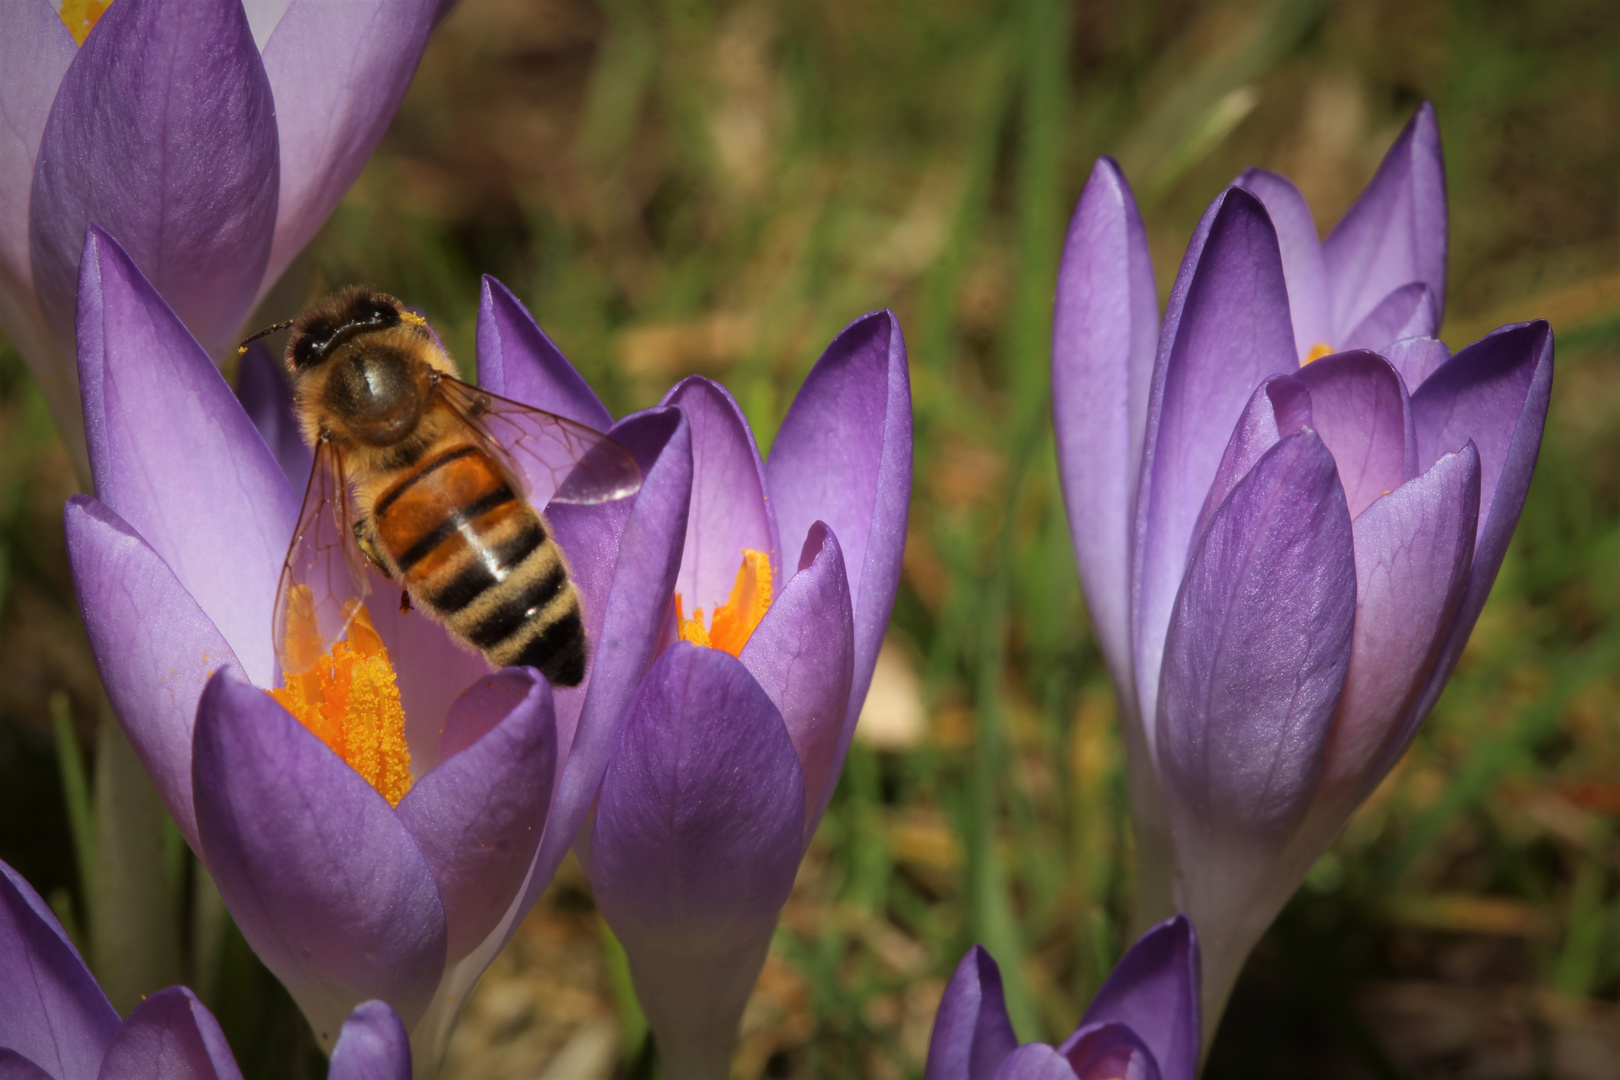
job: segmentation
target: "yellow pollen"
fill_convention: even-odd
[[[90,32],[114,0],[63,0],[59,13],[61,18],[78,44],[82,46]]]
[[[723,651],[738,656],[769,608],[773,598],[771,569],[767,554],[746,548],[742,553],[742,561],[728,600],[717,608],[708,627],[704,626],[702,608],[696,609],[689,620],[683,615],[681,594],[676,594],[677,616],[680,640]]]
[[[401,310],[400,317],[402,321],[408,324],[423,327],[428,327],[427,320],[422,316],[408,310]]]
[[[285,688],[268,690],[269,694],[395,806],[411,788],[410,756],[404,733],[405,717],[390,658],[362,604],[351,622],[346,640],[337,642],[330,651],[319,656],[302,674],[285,676]],[[298,586],[293,598],[289,632],[289,657],[308,649],[313,623],[313,605],[308,586]]]
[[[1314,361],[1332,354],[1334,350],[1332,346],[1325,342],[1317,342],[1310,350],[1304,359],[1301,364],[1302,367]]]

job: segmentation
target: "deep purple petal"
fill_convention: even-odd
[[[1091,621],[1118,686],[1130,684],[1129,569],[1132,518],[1158,328],[1157,292],[1140,215],[1128,183],[1112,158],[1099,158],[1082,192],[1069,227],[1059,271],[1054,316],[1052,363],[1053,405],[1059,464],[1075,552]]]
[[[1311,211],[1295,185],[1283,176],[1264,170],[1251,168],[1233,182],[1259,198],[1276,230],[1287,288],[1297,356],[1303,359],[1318,343],[1326,343],[1337,349],[1343,347],[1334,336],[1331,299],[1328,289],[1322,246]]]
[[[222,633],[255,683],[268,686],[275,665],[271,629],[275,590],[297,512],[297,501],[280,467],[213,364],[115,241],[96,229],[86,239],[79,325],[79,363],[91,467],[98,497],[149,542]]]
[[[1354,328],[1347,333],[1338,348],[1343,351],[1369,349],[1381,352],[1395,341],[1432,335],[1438,331],[1439,321],[1433,297],[1427,285],[1414,281],[1391,292]]]
[[[1016,1049],[1017,1041],[1006,1009],[1002,980],[996,962],[985,948],[974,944],[964,956],[947,985],[939,1005],[930,1040],[924,1080],[991,1080],[1004,1060]]]
[[[1355,571],[1351,524],[1331,454],[1313,433],[1290,434],[1267,453],[1218,510],[1192,557],[1167,636],[1157,738],[1159,760],[1185,871],[1211,837],[1284,839],[1307,808],[1321,764],[1321,749],[1345,676],[1354,617]]]
[[[1200,964],[1197,940],[1191,921],[1184,915],[1178,915],[1151,928],[1127,951],[1089,1006],[1079,1030],[1060,1048],[1070,1056],[1083,1080],[1094,1074],[1082,1068],[1073,1051],[1085,1041],[1089,1025],[1116,1023],[1128,1028],[1149,1052],[1163,1080],[1194,1080],[1201,1047],[1200,1008]],[[1112,1041],[1112,1036],[1085,1050],[1085,1054],[1103,1056],[1101,1043]]]
[[[261,343],[254,343],[241,358],[237,374],[236,393],[243,409],[278,462],[291,490],[301,492],[307,483],[311,472],[313,455],[303,439],[293,407],[291,387],[284,368]]]
[[[486,274],[483,279],[477,334],[478,385],[491,392],[571,419],[597,431],[607,431],[612,424],[612,416],[586,382],[539,326],[522,303],[498,280]]]
[[[398,1015],[385,1002],[373,1000],[358,1005],[344,1022],[332,1054],[327,1080],[411,1080],[412,1060],[408,1034]]]
[[[108,1048],[99,1073],[100,1080],[132,1080],[150,1078],[165,1080],[241,1080],[241,1073],[216,1019],[187,987],[173,986],[144,997],[131,1013]]]
[[[744,1004],[763,964],[778,913],[790,893],[800,856],[806,803],[801,768],[778,710],[742,664],[727,653],[680,642],[661,655],[635,697],[602,785],[591,837],[588,867],[597,904],[623,945],[665,1069],[672,1076],[724,1074]]]
[[[796,574],[776,598],[738,657],[780,711],[801,765],[807,802],[804,840],[807,845],[831,797],[849,747],[857,713],[847,709],[854,659],[853,614],[843,556],[835,535],[818,521],[806,538]]]
[[[1450,359],[1450,352],[1444,342],[1431,337],[1415,337],[1393,342],[1379,351],[1401,375],[1409,394],[1414,393],[1424,381]]]
[[[764,470],[751,429],[737,404],[725,387],[696,375],[682,381],[666,395],[661,404],[681,407],[692,430],[693,485],[682,564],[675,587],[688,618],[701,609],[707,618],[729,598],[746,548],[768,554],[775,579],[781,581],[783,564],[774,511],[768,498]]]
[[[440,745],[439,760],[444,761],[474,745],[503,721],[515,709],[524,704],[534,692],[534,679],[525,669],[507,668],[479,679],[465,690],[452,705],[446,717]]]
[[[1083,1027],[1074,1034],[1061,1050],[1079,1080],[1161,1080],[1163,1075],[1152,1053],[1130,1027],[1119,1023],[1092,1023]]]
[[[29,248],[29,194],[36,158],[48,115],[63,76],[77,51],[77,46],[50,0],[12,0],[0,5],[0,314],[9,333],[13,327],[12,310],[25,302],[33,305],[33,284]]]
[[[1425,102],[1397,139],[1364,192],[1322,245],[1333,297],[1335,326],[1343,333],[1355,328],[1389,293],[1414,280],[1429,286],[1437,324],[1443,314],[1446,284],[1447,218],[1444,166],[1438,129],[1432,105]]]
[[[1136,521],[1136,560],[1133,568],[1134,648],[1138,701],[1151,748],[1166,628],[1187,563],[1195,524],[1234,427],[1256,387],[1269,375],[1291,373],[1298,368],[1283,272],[1274,230],[1260,202],[1248,192],[1233,187],[1222,194],[1208,216],[1207,236],[1200,245],[1197,235],[1167,312],[1154,376]]]
[[[32,1061],[8,1047],[0,1046],[0,1080],[58,1080]],[[95,1075],[89,1072],[86,1077]],[[62,1074],[65,1080],[67,1074]]]
[[[783,537],[805,537],[815,521],[824,521],[840,540],[849,577],[855,624],[854,670],[848,708],[856,716],[863,703],[892,608],[900,576],[912,476],[912,411],[905,345],[896,316],[886,310],[861,317],[840,332],[820,358],[796,396],[777,432],[766,467],[770,496]]]
[[[446,919],[429,866],[394,811],[377,791],[262,691],[226,676],[211,679],[199,705],[195,740],[194,783],[204,858],[243,936],[298,1001],[323,1047],[331,1047],[352,1007],[370,998],[385,1000],[409,1023],[422,1014],[440,978],[446,959]]]
[[[495,928],[522,887],[547,817],[556,763],[556,734],[549,683],[528,668],[508,673],[530,680],[529,693],[488,734],[419,778],[396,809],[399,819],[416,843],[435,878],[448,925],[447,954],[452,963],[470,951]]]
[[[18,873],[0,861],[0,974],[0,1046],[9,1047],[59,1080],[93,1080],[105,1049],[119,1028],[120,1019],[46,904]]]
[[[1310,390],[1311,424],[1335,459],[1352,518],[1359,516],[1365,508],[1418,473],[1416,433],[1409,399],[1399,374],[1381,357],[1373,352],[1359,351],[1324,357],[1302,368],[1295,377]]]
[[[1279,440],[1283,433],[1293,434],[1311,426],[1311,403],[1309,390],[1297,379],[1290,376],[1274,376],[1265,380],[1251,397],[1233,430],[1210,487],[1192,535],[1195,546],[1232,490]]]
[[[994,1080],[1076,1080],[1075,1071],[1068,1061],[1052,1047],[1043,1043],[1030,1043],[1020,1047],[1008,1056],[994,1075]]]
[[[242,672],[240,663],[216,627],[161,558],[126,522],[92,497],[80,495],[70,499],[64,511],[66,542],[81,614],[102,684],[115,714],[183,836],[200,852],[192,793],[192,738],[197,705],[208,679],[222,668]]]
[[[263,48],[263,67],[274,96],[275,118],[280,140],[280,198],[274,224],[274,240],[264,278],[267,289],[321,226],[360,173],[392,119],[419,62],[433,23],[437,0],[350,0],[337,4],[315,0],[293,0]]]
[[[109,8],[66,71],[42,138],[30,194],[30,250],[40,303],[60,342],[71,349],[80,263],[87,226],[98,225],[119,241],[209,353],[218,355],[229,344],[253,304],[269,258],[280,176],[275,101],[244,12],[238,3],[195,4],[180,0],[126,0]]]

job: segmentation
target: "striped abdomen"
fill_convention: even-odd
[[[576,686],[584,675],[586,645],[578,595],[569,577],[561,549],[549,536],[544,520],[507,482],[497,464],[478,446],[459,444],[429,452],[410,472],[377,497],[370,514],[376,539],[419,605],[445,622],[452,632],[478,649],[496,666],[525,665],[536,667],[555,685]]]

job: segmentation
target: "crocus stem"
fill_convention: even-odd
[[[95,804],[97,845],[89,914],[90,934],[97,975],[111,1003],[125,1015],[148,994],[180,981],[178,928],[164,854],[166,811],[120,725],[107,708],[101,718],[96,767]]]

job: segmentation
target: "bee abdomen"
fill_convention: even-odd
[[[446,620],[449,626],[499,666],[527,665],[539,668],[554,685],[577,685],[584,673],[585,639],[577,591],[569,579],[560,548],[548,538],[528,553],[503,579],[483,589],[476,598]]]

